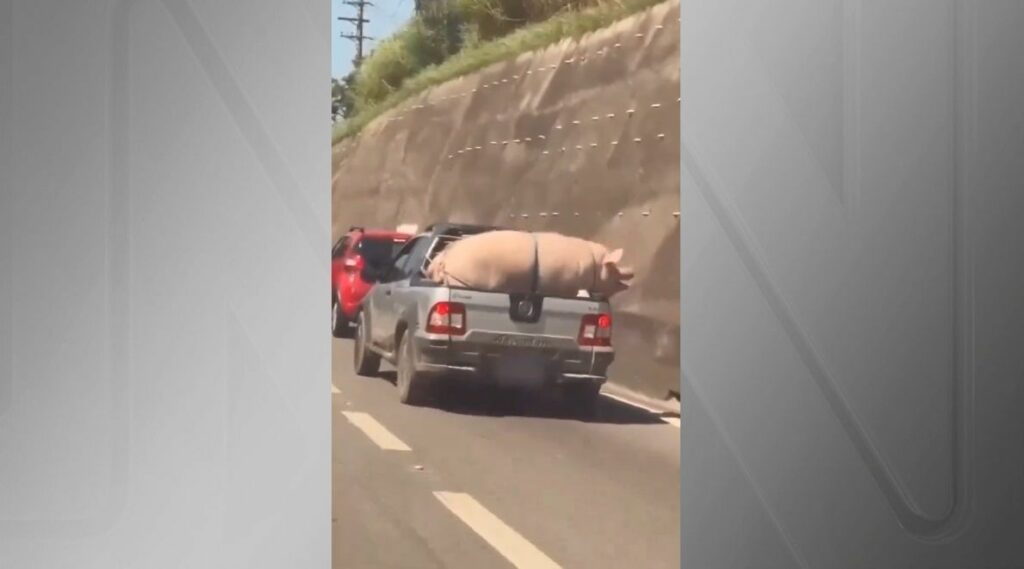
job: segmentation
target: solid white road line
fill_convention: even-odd
[[[332,382],[331,388],[332,394],[340,394],[341,392]]]
[[[677,428],[681,428],[680,419],[676,417],[664,417],[661,411],[646,406],[631,400],[606,392],[602,392],[602,395],[626,404],[649,412],[658,416],[664,422]]]
[[[407,451],[411,451],[411,449],[370,415],[363,412],[358,412],[342,411],[342,413],[352,424],[363,432],[369,438],[383,450]]]
[[[602,395],[637,408],[647,411],[654,414],[660,414],[661,412],[655,409],[646,406],[634,401],[625,398],[617,395],[602,391]]]
[[[434,494],[448,509],[516,567],[522,569],[560,569],[559,565],[489,511],[471,496],[463,493],[443,492],[434,492]]]

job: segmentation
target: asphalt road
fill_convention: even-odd
[[[510,403],[485,392],[468,389],[447,390],[445,399],[430,407],[410,407],[399,404],[392,374],[386,366],[381,378],[362,378],[353,373],[351,341],[333,340],[333,567],[349,569],[528,568],[649,569],[679,568],[679,423],[610,397],[604,398],[596,416],[585,421],[573,416],[554,401],[534,400]]]

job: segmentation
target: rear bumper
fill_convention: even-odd
[[[418,372],[434,376],[443,376],[481,383],[497,384],[502,383],[495,371],[503,357],[516,354],[530,354],[543,361],[543,369],[538,377],[525,377],[512,381],[513,384],[530,385],[601,384],[606,383],[608,368],[614,360],[614,351],[610,349],[553,349],[533,350],[449,339],[447,336],[435,336],[420,332],[413,335],[413,343],[416,352],[415,365]]]

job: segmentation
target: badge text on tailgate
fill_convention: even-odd
[[[548,345],[545,339],[541,338],[525,336],[500,335],[495,337],[494,342],[499,345],[510,347],[533,348],[546,348]]]

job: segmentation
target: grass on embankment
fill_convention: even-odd
[[[634,14],[661,3],[666,0],[608,0],[594,7],[578,11],[566,11],[542,22],[526,26],[503,37],[465,48],[440,64],[428,67],[402,83],[398,89],[379,103],[360,109],[358,113],[334,127],[332,134],[332,145],[357,134],[368,124],[382,114],[432,87],[485,68],[493,64],[510,59],[524,53],[544,48],[568,38],[577,39],[588,33],[607,27]]]

